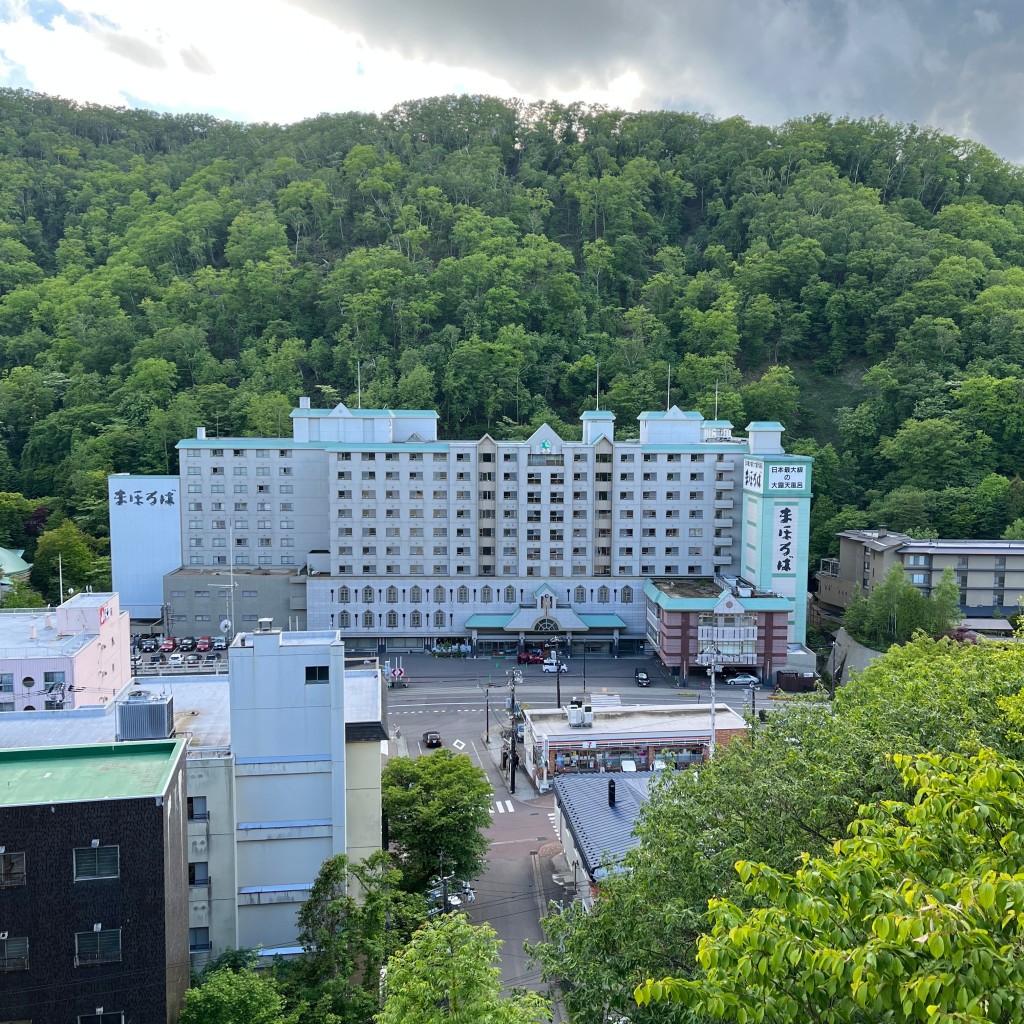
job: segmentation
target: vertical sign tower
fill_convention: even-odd
[[[810,457],[781,454],[759,454],[754,428],[771,426],[767,424],[751,424],[751,454],[743,459],[742,542],[742,575],[760,589],[773,592],[786,599],[792,605],[788,621],[790,642],[804,643],[806,635],[808,560],[812,461]]]

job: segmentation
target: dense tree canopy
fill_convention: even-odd
[[[287,432],[289,408],[303,392],[318,402],[353,400],[361,377],[365,404],[437,406],[448,435],[522,434],[544,418],[570,434],[597,391],[628,433],[638,411],[670,401],[733,419],[780,418],[790,446],[832,451],[834,463],[816,485],[815,557],[830,552],[832,527],[860,514],[891,527],[964,536],[998,536],[1024,514],[1024,484],[1016,477],[1024,447],[1020,396],[1024,374],[1024,175],[983,148],[918,126],[815,115],[772,128],[678,112],[631,113],[594,106],[453,96],[404,103],[383,114],[327,114],[292,126],[232,124],[201,115],[165,115],[81,105],[15,90],[0,92],[0,488],[57,511],[101,542],[106,528],[90,473],[175,470],[175,442],[203,424],[215,435]],[[992,477],[996,482],[982,503],[963,502],[963,493]]]
[[[696,1009],[702,1017],[739,1022],[817,1022],[835,1024],[864,1020],[956,1024],[1022,1020],[1024,965],[1017,953],[1024,933],[1024,845],[1018,828],[1024,808],[1024,773],[1020,764],[983,749],[978,755],[899,755],[894,759],[914,799],[886,801],[863,807],[848,832],[824,857],[805,857],[795,874],[743,861],[736,866],[750,909],[725,899],[710,902],[711,931],[698,941],[698,978],[649,980],[635,993],[642,1004],[670,999]]]
[[[909,789],[891,755],[930,752],[971,756],[986,746],[1006,760],[1024,757],[1024,714],[1020,694],[1024,668],[1024,650],[1016,643],[965,644],[921,638],[894,648],[837,692],[833,703],[822,697],[788,702],[784,711],[757,725],[750,743],[734,742],[719,750],[714,762],[699,772],[668,772],[647,805],[638,829],[640,845],[626,857],[629,871],[606,878],[592,913],[581,912],[577,905],[545,920],[547,941],[534,949],[547,977],[572,980],[562,999],[574,1021],[626,1018],[638,1024],[673,1024],[693,1019],[687,1006],[671,1003],[635,1005],[632,990],[649,978],[698,977],[697,939],[710,928],[706,917],[709,901],[726,899],[747,911],[753,904],[734,868],[737,862],[764,864],[778,872],[793,872],[803,855],[825,858],[858,815],[859,808],[888,800],[906,801]]]

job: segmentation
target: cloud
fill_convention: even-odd
[[[611,106],[691,110],[773,124],[814,112],[914,121],[978,139],[1010,159],[1024,160],[1023,115],[1017,110],[1024,66],[1024,6],[961,0],[585,0],[522,0],[510,5],[467,0],[253,0],[243,11],[231,0],[0,0],[0,80],[93,102],[123,103],[129,98],[157,109],[196,110],[252,121],[293,121],[325,111],[384,110],[403,100],[460,91],[605,103]]]
[[[203,53],[194,46],[189,46],[180,50],[180,55],[183,63],[187,69],[197,74],[212,75],[216,74],[214,66]]]
[[[143,40],[115,32],[104,32],[102,38],[105,46],[111,52],[143,67],[154,68],[166,68],[166,63],[158,48],[147,43]]]

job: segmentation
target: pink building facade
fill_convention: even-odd
[[[132,671],[129,614],[121,611],[117,593],[80,593],[55,609],[23,609],[0,612],[0,712],[56,710],[106,703],[130,682]]]

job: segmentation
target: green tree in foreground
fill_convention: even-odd
[[[474,926],[461,914],[443,915],[421,928],[401,951],[389,961],[384,982],[385,1003],[375,1019],[380,1024],[527,1024],[551,1019],[547,1001],[535,992],[523,992],[506,999],[501,996],[500,970],[495,963],[501,943],[489,926]]]
[[[438,871],[443,857],[444,871],[469,879],[480,874],[488,844],[484,831],[490,824],[491,788],[484,771],[473,764],[468,757],[441,748],[430,755],[414,759],[397,757],[389,761],[382,774],[382,807],[387,819],[391,842],[398,851],[406,886],[411,891],[421,890]]]
[[[295,1017],[283,1015],[284,1000],[272,978],[261,975],[248,968],[236,971],[226,967],[209,975],[200,986],[191,989],[186,993],[184,1005],[179,1018],[180,1024],[295,1024]]]
[[[353,863],[344,855],[336,855],[323,863],[309,896],[298,912],[299,938],[306,955],[287,969],[285,991],[306,1007],[299,1020],[321,1023],[354,1024],[369,1021],[377,1008],[380,971],[388,959],[406,942],[425,916],[424,900],[401,889],[401,873],[394,868],[391,855],[379,850],[362,862]]]
[[[1018,955],[1024,935],[1024,772],[1021,765],[985,748],[977,755],[895,755],[894,760],[915,797],[910,801],[883,801],[861,808],[861,815],[827,856],[805,858],[794,875],[742,860],[736,865],[750,910],[728,900],[710,900],[711,932],[699,940],[698,961],[703,973],[695,979],[648,980],[634,992],[639,1004],[668,1000],[685,1004],[701,1016],[739,1022],[820,1022],[883,1021],[940,1024],[1024,1020],[1024,960]]]

